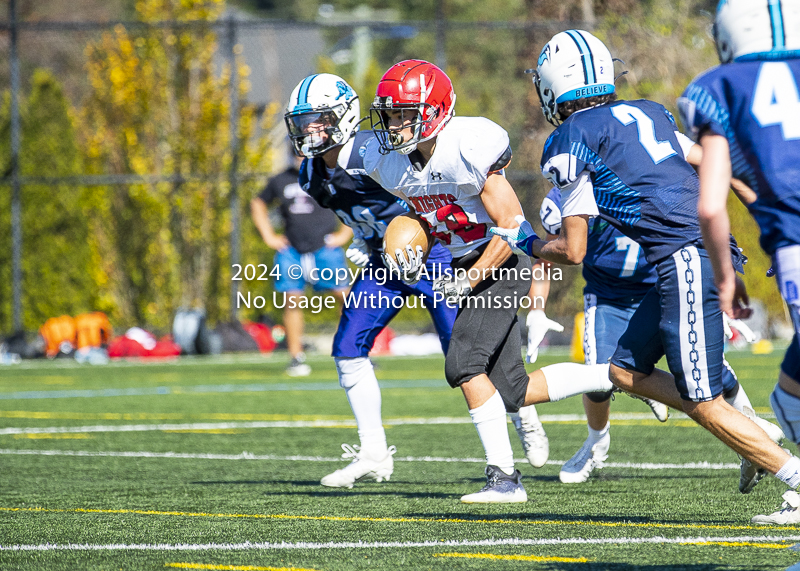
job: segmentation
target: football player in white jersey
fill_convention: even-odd
[[[514,420],[522,437],[532,434],[539,423],[531,404],[553,401],[589,391],[611,389],[606,370],[594,375],[577,375],[587,380],[574,384],[574,368],[586,366],[568,363],[549,366],[527,375],[521,355],[521,342],[516,316],[519,300],[525,297],[530,287],[530,260],[513,254],[504,241],[491,236],[489,228],[515,224],[515,217],[522,215],[520,203],[503,173],[511,158],[508,135],[499,125],[480,117],[454,117],[455,96],[450,79],[437,66],[421,60],[406,60],[391,67],[381,79],[371,111],[372,127],[377,137],[363,145],[365,171],[387,190],[403,197],[430,226],[431,234],[448,247],[453,256],[454,274],[437,280],[435,287],[446,301],[459,307],[445,364],[445,377],[452,387],[461,387],[486,454],[488,483],[481,491],[461,497],[463,503],[514,503],[528,500],[514,462],[504,414],[525,408],[526,416]],[[397,263],[402,280],[414,282],[423,271],[421,247]]]

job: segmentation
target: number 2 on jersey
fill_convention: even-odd
[[[616,251],[626,251],[622,269],[619,277],[623,278],[633,276],[637,268],[639,255],[641,247],[637,242],[626,236],[621,236],[616,238]]]
[[[637,128],[639,141],[651,158],[655,164],[657,164],[677,154],[669,141],[657,141],[656,136],[654,122],[647,114],[637,107],[625,104],[621,104],[611,107],[612,115],[626,127],[635,121]]]
[[[762,128],[780,124],[784,140],[800,139],[800,97],[795,79],[789,66],[784,62],[766,62],[761,65],[756,82],[751,109],[752,113]]]

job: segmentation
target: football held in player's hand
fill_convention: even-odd
[[[396,262],[395,252],[398,248],[401,252],[406,252],[406,246],[410,246],[412,251],[416,251],[417,246],[421,246],[426,258],[434,242],[433,238],[430,234],[427,224],[411,212],[395,217],[388,225],[383,238],[383,250],[388,255]]]

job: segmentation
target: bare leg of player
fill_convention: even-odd
[[[756,464],[777,475],[788,462],[797,461],[800,468],[800,460],[788,454],[770,439],[766,432],[751,420],[728,404],[721,395],[710,401],[696,403],[684,400],[680,397],[671,374],[657,369],[650,375],[626,370],[611,364],[610,377],[616,386],[623,390],[656,400],[684,412],[736,452]]]
[[[583,397],[583,404],[585,412],[587,416],[587,423],[590,428],[597,431],[601,431],[606,427],[609,422],[610,414],[610,399],[599,403],[593,401],[585,395]]]
[[[286,334],[287,348],[291,358],[291,362],[287,368],[287,374],[295,377],[308,376],[311,372],[310,366],[305,361],[305,356],[302,350],[302,338],[304,326],[303,310],[298,307],[302,292],[290,292],[287,297],[295,303],[287,303],[283,313],[284,323]]]

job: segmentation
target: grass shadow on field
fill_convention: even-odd
[[[339,488],[328,488],[321,486],[318,480],[213,480],[211,481],[194,481],[190,484],[204,486],[248,486],[281,487],[273,491],[264,491],[263,496],[301,496],[319,498],[348,497],[361,496],[390,497],[406,499],[458,499],[464,494],[456,493],[424,492],[420,491],[408,492],[397,489],[397,485],[403,482],[392,482],[392,488],[387,488],[386,484],[367,482],[357,484],[353,489]],[[294,488],[310,488],[306,490],[286,490],[287,486]],[[408,484],[418,489],[418,484],[408,482]]]
[[[303,492],[299,491],[295,492],[275,491],[277,492],[264,492],[264,496],[302,496],[314,498],[357,497],[387,497],[403,499],[431,499],[458,500],[464,494],[456,493],[452,494],[432,492],[404,492],[395,490],[377,489],[371,489],[364,487],[350,489],[324,488]]]
[[[532,482],[549,483],[557,483],[561,486],[558,475],[534,475],[523,473],[522,478],[523,484]],[[481,482],[485,482],[485,478],[471,478],[470,481]]]
[[[707,482],[711,480],[724,483],[730,480],[730,474],[735,472],[738,478],[738,469],[710,475],[706,473],[699,474],[694,471],[679,472],[671,474],[657,473],[649,473],[645,471],[632,471],[626,472],[621,469],[608,468],[598,470],[592,474],[587,484],[596,483],[608,483],[651,480],[656,481],[698,481]],[[557,475],[540,475],[530,472],[531,467],[523,464],[522,471],[523,483],[532,482],[557,482],[559,486],[562,486]],[[483,478],[471,478],[476,482]]]
[[[406,517],[418,518],[449,519],[455,519],[479,522],[490,520],[497,522],[560,522],[564,524],[576,523],[593,524],[607,524],[611,525],[620,524],[667,525],[679,525],[686,524],[686,521],[677,519],[655,518],[644,516],[592,516],[583,514],[547,512],[510,512],[506,511],[501,513],[467,513],[454,511],[455,512],[429,512],[405,513]],[[736,524],[734,520],[727,521],[715,520],[714,525]]]
[[[218,480],[216,481],[193,481],[188,483],[195,485],[210,486],[227,486],[250,485],[271,485],[277,483],[273,481],[263,480]],[[297,485],[311,485],[311,482],[301,482]]]

